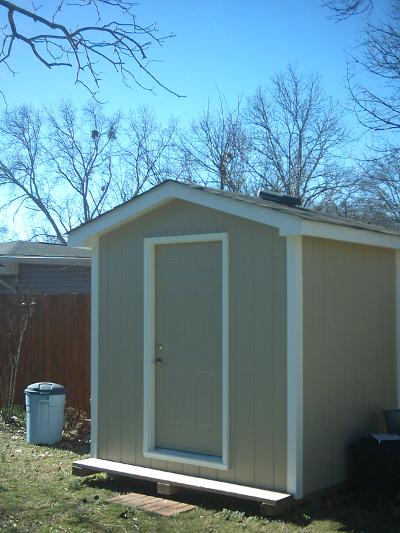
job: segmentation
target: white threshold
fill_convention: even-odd
[[[222,456],[215,456],[184,451],[157,447],[149,450],[144,451],[143,455],[147,458],[149,458],[174,462],[196,466],[200,466],[223,470],[227,470],[228,466],[226,462],[224,462]]]

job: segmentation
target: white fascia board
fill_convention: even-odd
[[[278,228],[288,232],[296,233],[299,228],[300,219],[292,215],[268,209],[264,207],[221,196],[199,189],[195,189],[183,184],[173,183],[167,183],[154,190],[146,193],[130,202],[115,209],[93,221],[76,229],[69,234],[69,245],[74,246],[83,246],[91,244],[91,239],[97,237],[162,205],[174,199],[180,199],[200,206],[217,210],[236,216]]]
[[[301,219],[292,214],[288,214],[277,210],[269,209],[263,206],[249,203],[239,200],[201,190],[190,188],[180,188],[176,192],[176,198],[183,200],[205,207],[221,211],[225,213],[277,228],[284,234],[291,233],[295,234],[300,231],[301,223]]]
[[[400,249],[400,236],[383,233],[366,229],[361,229],[345,226],[321,222],[305,220],[301,220],[301,228],[299,233],[281,232],[282,236],[298,235],[346,242],[364,245],[395,249]]]
[[[79,227],[68,234],[68,244],[72,246],[88,246],[92,247],[95,239],[125,223],[139,217],[152,210],[172,200],[173,196],[164,189],[160,188],[146,193],[127,203],[122,205],[92,221]]]

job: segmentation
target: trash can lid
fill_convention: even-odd
[[[56,383],[46,382],[39,382],[27,386],[25,392],[29,394],[45,394],[50,395],[65,394],[65,386]]]

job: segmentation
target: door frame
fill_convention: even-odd
[[[223,232],[219,233],[211,233],[184,235],[162,236],[144,238],[143,305],[144,378],[143,393],[143,453],[145,457],[224,470],[228,470],[229,438],[229,282],[229,268],[228,233]],[[155,352],[155,249],[157,245],[167,244],[200,243],[202,242],[221,242],[222,250],[222,405],[222,456],[213,456],[175,450],[164,449],[155,447],[155,367],[154,362]]]

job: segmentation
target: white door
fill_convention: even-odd
[[[155,253],[155,447],[222,457],[222,242],[217,242],[188,243],[156,245]]]

